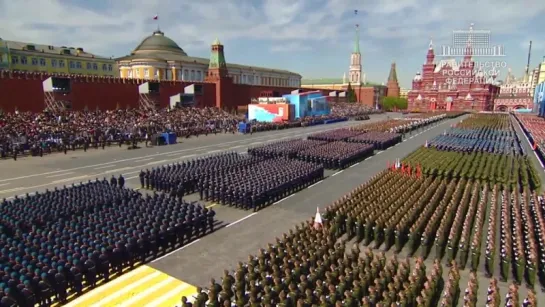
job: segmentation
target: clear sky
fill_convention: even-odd
[[[120,56],[128,54],[146,36],[158,27],[152,17],[157,13],[161,30],[180,45],[189,55],[209,57],[209,44],[217,37],[225,46],[227,62],[285,69],[300,73],[305,78],[340,78],[348,69],[350,53],[353,49],[355,24],[359,24],[361,31],[360,47],[363,58],[363,65],[368,81],[386,82],[391,62],[396,60],[401,87],[410,87],[412,78],[424,61],[430,39],[438,46],[451,43],[452,30],[467,29],[472,22],[476,29],[491,30],[493,44],[504,45],[506,57],[500,60],[507,62],[517,77],[521,76],[526,63],[529,40],[533,40],[532,68],[545,57],[545,1],[540,0],[299,0],[111,0],[0,0],[0,37],[4,39],[56,45],[81,47],[90,52],[106,56]]]

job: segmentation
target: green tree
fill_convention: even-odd
[[[406,110],[408,107],[408,100],[405,98],[397,98],[397,108],[401,110]]]
[[[407,109],[408,105],[408,103],[407,99],[403,98],[393,97],[384,97],[382,100],[381,105],[383,110],[387,111],[398,110],[403,110]]]
[[[347,100],[349,103],[353,103],[357,102],[357,96],[354,90],[351,85],[351,83],[349,83],[346,91],[347,95]]]

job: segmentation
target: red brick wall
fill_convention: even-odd
[[[86,77],[71,78],[71,92],[70,96],[73,110],[83,110],[87,108],[90,110],[100,109],[105,110],[115,109],[118,105],[122,108],[130,107],[134,108],[138,107],[139,101],[138,87],[139,83],[133,82],[126,82],[124,83],[120,80],[113,80],[107,81],[103,79],[97,80]]]
[[[139,96],[138,87],[145,80],[130,79],[103,79],[95,77],[72,75],[71,80],[71,93],[62,98],[72,102],[72,110],[82,110],[86,108],[94,111],[97,107],[102,110],[115,109],[118,105],[122,108],[130,107],[134,108],[139,106]],[[46,74],[9,74],[4,72],[0,77],[0,108],[6,112],[21,111],[41,112],[44,108],[44,98],[42,82],[50,76]],[[189,82],[161,81],[159,100],[161,107],[167,107],[170,102],[170,97],[178,93],[183,93],[185,87],[194,84]],[[203,87],[203,95],[197,98],[197,106],[216,106],[215,83],[202,83]]]
[[[374,88],[372,87],[355,87],[354,90],[358,99],[359,102],[366,105],[373,107],[375,103]]]
[[[101,110],[114,109],[118,106],[122,108],[131,107],[138,107],[139,99],[138,86],[146,81],[139,79],[124,79],[115,78],[107,79],[95,77],[70,75],[65,77],[71,78],[71,93],[63,98],[72,102],[72,110],[82,110],[86,108],[92,110],[97,108]],[[44,98],[42,82],[50,76],[46,74],[8,74],[4,72],[0,77],[0,108],[8,112],[13,112],[16,108],[21,111],[28,111],[39,112],[44,110]],[[244,106],[250,104],[252,98],[257,98],[264,92],[276,92],[280,95],[289,94],[298,88],[261,86],[255,86],[243,84],[234,84],[222,81],[220,89],[221,99],[216,96],[217,83],[203,82],[203,95],[197,98],[197,106],[220,106],[227,109],[235,109],[239,106]],[[189,82],[167,81],[161,81],[159,102],[161,107],[167,107],[170,102],[170,97],[178,93],[183,93],[185,87],[194,84]],[[358,96],[363,103],[373,105],[374,98],[373,88],[367,88],[355,89]],[[327,96],[331,90],[326,89],[321,91],[323,95]]]
[[[42,79],[11,79],[6,76],[4,78],[0,78],[0,108],[6,112],[14,112],[16,108],[21,111],[28,111],[39,112],[44,110],[44,99],[42,83]]]

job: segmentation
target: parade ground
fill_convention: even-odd
[[[404,141],[384,151],[375,152],[373,156],[342,171],[327,171],[325,179],[283,199],[258,212],[251,212],[211,203],[206,203],[207,208],[214,208],[217,218],[221,223],[216,231],[129,272],[71,302],[66,306],[175,306],[183,295],[189,296],[196,292],[196,286],[207,286],[211,278],[220,279],[224,269],[233,270],[239,261],[245,261],[249,254],[255,253],[298,224],[313,217],[317,208],[324,208],[387,167],[388,163],[404,157],[463,118],[442,121],[405,135]],[[313,133],[358,124],[360,122],[345,122],[335,124],[257,133],[250,135],[227,135],[223,134],[193,137],[175,145],[128,150],[124,148],[89,149],[86,153],[78,151],[41,157],[24,157],[16,161],[10,160],[0,161],[3,170],[0,174],[0,199],[54,188],[104,177],[108,178],[124,174],[129,188],[140,189],[138,174],[140,170],[223,151],[245,152],[249,147],[284,139],[301,138]],[[487,279],[479,272],[480,283],[479,297],[486,296]],[[545,183],[545,173],[532,153],[528,155],[542,179]],[[529,154],[532,150],[519,127],[515,126],[523,147]],[[371,115],[371,122],[400,115],[400,114]],[[462,289],[467,283],[467,268],[460,282]],[[537,291],[540,302],[544,299],[541,291]],[[198,200],[192,194],[189,200]],[[505,284],[501,288],[504,295]]]

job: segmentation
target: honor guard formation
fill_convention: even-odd
[[[114,279],[99,290],[119,289],[116,280],[132,274],[133,283],[141,285],[124,301],[123,296],[90,291],[101,301],[88,306],[172,306],[176,303],[160,297],[146,298],[165,289],[178,298],[178,306],[450,306],[539,306],[538,299],[545,284],[545,207],[539,171],[535,168],[515,128],[519,122],[515,116],[506,114],[465,114],[461,112],[444,112],[377,121],[311,135],[306,139],[282,140],[249,148],[247,154],[225,152],[143,170],[139,174],[140,190],[127,189],[123,175],[1,201],[0,211],[0,306],[48,306],[66,301],[99,284]],[[216,213],[211,207],[221,205],[235,208],[215,208],[240,212],[236,208],[270,213],[265,207],[324,180],[331,169],[344,169],[406,140],[405,135],[433,124],[463,116],[456,124],[405,157],[393,158],[384,170],[317,213],[315,217],[299,224],[230,270],[225,270],[221,279],[189,289],[170,276],[147,286],[146,282],[162,275],[148,266],[124,272],[183,246],[187,247],[217,229]],[[187,202],[196,195],[201,201]]]

